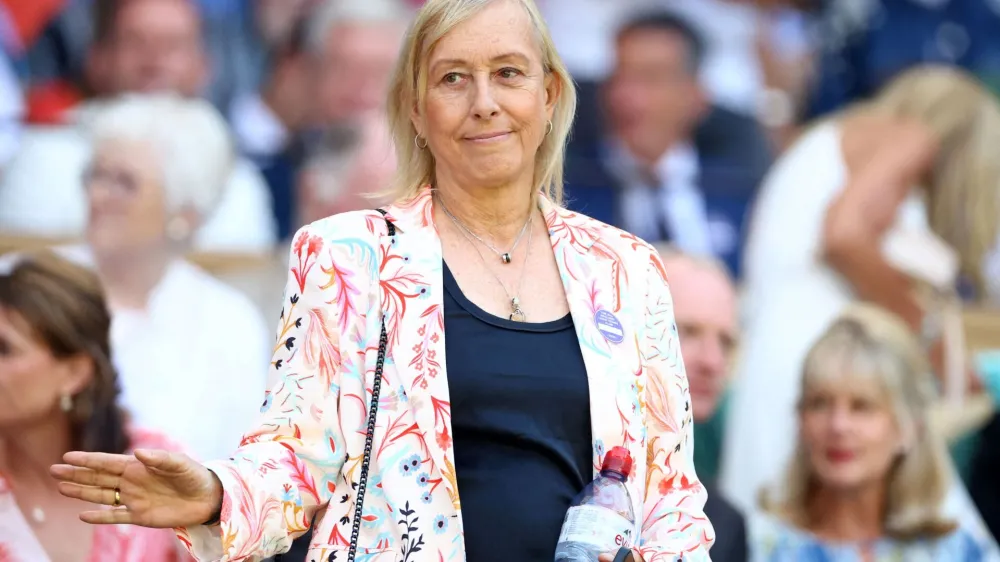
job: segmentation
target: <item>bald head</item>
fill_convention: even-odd
[[[694,419],[705,422],[713,416],[725,387],[738,336],[737,299],[733,283],[724,265],[714,260],[689,256],[666,250],[661,253],[673,300],[675,317],[680,337],[680,345],[691,391]]]

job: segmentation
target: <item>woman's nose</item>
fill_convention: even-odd
[[[495,117],[499,114],[499,106],[496,100],[493,90],[494,86],[486,77],[478,77],[475,82],[475,91],[473,105],[473,114],[480,119],[487,119]]]
[[[852,416],[849,408],[837,407],[830,412],[830,414],[828,422],[831,430],[837,433],[843,433],[849,430],[852,424]]]

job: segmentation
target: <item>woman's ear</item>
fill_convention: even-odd
[[[423,126],[423,117],[420,104],[418,100],[414,100],[410,109],[410,120],[412,125],[418,136],[423,136],[424,127]]]
[[[550,120],[553,116],[555,106],[561,95],[563,86],[563,82],[561,78],[552,72],[545,73],[544,84],[546,98],[545,102],[546,114]]]
[[[60,383],[60,393],[63,395],[75,396],[81,392],[91,384],[95,375],[95,367],[93,358],[83,353],[80,353],[64,360]]]
[[[167,222],[166,226],[167,232],[167,237],[172,241],[178,243],[186,243],[192,238],[199,225],[199,213],[192,207],[185,207],[173,215]]]

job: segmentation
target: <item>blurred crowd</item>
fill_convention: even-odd
[[[921,509],[953,517],[985,559],[1000,560],[994,536],[1000,536],[1000,336],[1000,36],[1000,2],[993,0],[537,0],[581,96],[565,167],[568,207],[659,243],[668,270],[695,415],[697,472],[710,489],[709,514],[719,534],[714,560],[792,560],[780,552],[814,542],[836,554],[837,537],[857,531],[877,539],[877,555],[912,560],[908,538],[944,532]],[[422,0],[0,0],[0,255],[0,435],[0,496],[18,491],[17,505],[0,497],[0,519],[20,511],[26,528],[51,555],[64,537],[45,527],[58,503],[44,478],[31,476],[75,446],[130,448],[149,441],[129,428],[147,427],[198,459],[225,458],[252,424],[266,387],[290,240],[300,226],[335,213],[378,206],[396,166],[383,111],[386,87],[409,19]],[[852,490],[869,480],[890,480],[891,497],[872,519],[857,518]],[[994,339],[972,345],[961,318],[972,309],[985,317]],[[82,428],[66,434],[45,425],[46,396]],[[806,490],[816,486],[844,493],[828,501],[828,518],[816,522]],[[100,376],[52,366],[81,352],[103,366]],[[88,304],[102,292],[111,315],[104,327]],[[957,561],[974,547],[957,542],[943,547]],[[829,386],[849,369],[869,375]],[[24,258],[39,247],[51,248],[57,257]],[[91,435],[95,415],[113,437]]]

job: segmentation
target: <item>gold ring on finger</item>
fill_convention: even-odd
[[[121,504],[121,496],[119,488],[115,488],[114,491],[114,499],[113,506],[118,508]]]

